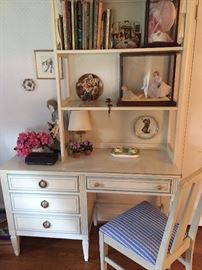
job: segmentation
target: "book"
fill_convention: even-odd
[[[62,16],[63,20],[63,25],[64,41],[64,48],[66,51],[67,47],[67,33],[66,18],[66,11],[65,4],[65,0],[62,0],[61,3]]]
[[[67,43],[67,50],[73,49],[72,48],[72,26],[71,5],[71,1],[65,0],[65,7],[66,23],[66,27]]]
[[[111,28],[110,29],[111,25],[111,9],[107,9],[106,12],[106,22],[105,37],[105,49],[109,49],[110,47],[110,42]]]
[[[81,0],[78,0],[77,3],[77,37],[78,49],[82,49],[83,48],[82,33],[83,30],[82,25],[82,4]]]
[[[97,35],[98,19],[98,6],[99,0],[93,0],[93,49],[96,49],[97,47]]]
[[[100,49],[101,47],[101,36],[102,20],[102,16],[103,4],[102,0],[99,0],[98,7],[98,15],[97,30],[97,49]]]
[[[71,0],[71,25],[72,39],[72,49],[75,50],[75,31],[74,33],[75,26],[74,11],[74,0]]]
[[[63,22],[63,18],[61,14],[60,13],[57,19],[57,38],[58,42],[57,45],[57,49],[61,49],[61,50],[65,49],[64,42],[64,35]]]
[[[78,25],[77,10],[77,2],[75,1],[73,2],[74,8],[74,12],[73,10],[74,16],[74,30],[73,28],[74,32],[74,44],[76,51],[78,48],[78,38],[77,34],[79,33],[77,33]]]

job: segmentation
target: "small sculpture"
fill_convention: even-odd
[[[131,90],[129,90],[127,86],[123,85],[121,89],[122,89],[122,100],[125,101],[135,101],[140,99],[144,96],[142,95],[137,95]]]
[[[169,95],[171,90],[171,87],[169,85],[162,81],[162,79],[158,71],[155,71],[153,74],[153,81],[149,84],[148,91],[148,97],[155,99],[156,98],[163,98]]]

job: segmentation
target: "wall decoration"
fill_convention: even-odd
[[[156,53],[152,52],[152,53],[143,54],[135,53],[124,53],[120,54],[120,92],[119,99],[117,103],[118,106],[176,106],[176,102],[174,99],[174,90],[175,74],[176,52],[160,52]]]
[[[97,75],[89,73],[81,76],[76,84],[77,94],[83,101],[93,101],[97,99],[102,94],[103,90],[103,83],[100,78]]]
[[[24,79],[22,84],[23,88],[27,91],[34,91],[36,87],[36,84],[33,79],[32,79],[26,78],[28,79]]]
[[[145,28],[145,47],[158,46],[177,46],[177,34],[178,22],[179,8],[179,4],[180,0],[147,0],[146,9],[146,14],[145,19],[146,17]]]
[[[117,49],[128,48],[133,48],[140,47],[141,37],[141,35],[140,24],[134,21],[130,21],[126,20],[127,21],[119,22],[121,21],[113,23],[112,30],[112,47]]]
[[[143,115],[139,117],[135,120],[134,127],[135,135],[140,138],[143,139],[150,139],[157,135],[159,128],[158,123],[154,117],[147,115]]]
[[[55,64],[53,50],[36,50],[34,51],[35,57],[36,73],[37,79],[55,79]],[[62,61],[60,57],[60,78],[64,77],[63,76],[62,67]]]

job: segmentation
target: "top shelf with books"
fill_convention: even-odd
[[[180,0],[165,1],[143,0],[110,0],[106,1],[102,0],[53,0],[55,22],[56,44],[57,53],[60,55],[86,53],[108,53],[131,52],[160,51],[182,51],[182,46],[184,34],[179,5]],[[167,16],[168,11],[169,15]]]

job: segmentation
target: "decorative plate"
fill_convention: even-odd
[[[148,115],[144,115],[139,117],[135,120],[134,127],[135,135],[140,138],[143,139],[150,139],[154,137],[158,132],[159,126],[158,128],[158,123],[154,117]]]
[[[97,75],[89,73],[81,76],[76,84],[77,94],[83,101],[93,101],[95,100],[102,94],[103,90],[103,83],[100,78]]]

